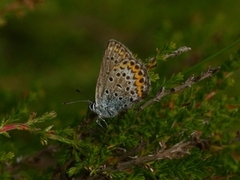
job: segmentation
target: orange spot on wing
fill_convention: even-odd
[[[122,51],[119,53],[123,60],[124,59],[126,58],[126,53],[123,51]]]
[[[135,85],[136,85],[138,97],[142,97],[143,95],[144,79],[144,74],[140,74],[139,76],[139,73],[141,69],[142,68],[136,68],[136,64],[135,62],[132,66],[130,61],[128,64],[128,68],[130,68],[134,74],[134,78],[136,79]]]
[[[139,98],[143,97],[144,93],[143,89],[145,84],[146,83],[144,79],[145,79],[144,76],[146,74],[142,73],[138,73],[142,70],[140,65],[132,61],[130,61],[126,63],[121,62],[119,65],[114,67],[114,69],[119,69],[119,68],[123,69],[127,68],[131,70],[134,74],[135,84],[138,96]],[[123,52],[118,53],[122,56],[123,56],[127,55]]]

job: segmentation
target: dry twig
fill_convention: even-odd
[[[216,68],[207,67],[209,68],[205,71],[201,73],[201,75],[195,78],[194,75],[192,75],[183,83],[179,86],[176,87],[166,91],[164,87],[161,87],[154,97],[146,102],[139,108],[138,112],[139,112],[151,104],[155,102],[156,102],[160,101],[163,97],[176,92],[180,91],[189,87],[195,83],[201,81],[206,78],[210,77],[214,74],[220,71],[220,67]]]

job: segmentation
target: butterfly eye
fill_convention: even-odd
[[[92,109],[92,112],[95,108],[95,103],[93,102],[89,102],[89,107],[91,111]]]

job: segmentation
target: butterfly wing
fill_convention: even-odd
[[[106,83],[108,82],[110,72],[111,72],[114,66],[115,66],[127,58],[134,58],[130,50],[124,46],[124,45],[119,42],[115,40],[111,39],[109,41],[105,50],[104,56],[102,61],[100,70],[96,86],[95,96],[95,100],[96,104],[100,104],[99,103],[98,101],[102,98],[104,91],[106,87]]]

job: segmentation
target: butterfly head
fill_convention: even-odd
[[[95,112],[95,104],[96,106],[95,102],[91,101],[87,102],[89,103],[89,109],[94,112]]]

